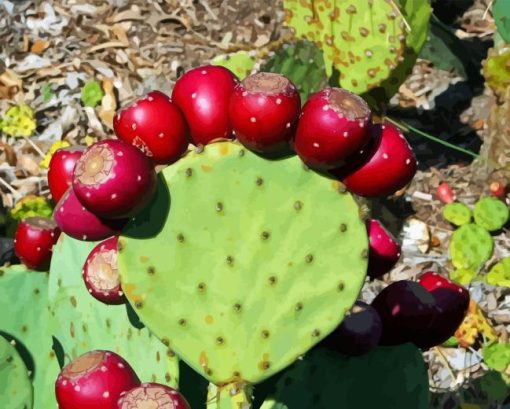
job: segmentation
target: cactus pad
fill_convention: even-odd
[[[416,347],[410,344],[406,344],[395,347],[379,347],[368,354],[358,357],[348,357],[320,348],[313,351],[286,371],[276,384],[276,391],[269,396],[260,409],[320,409],[343,408],[414,409],[428,409],[428,377],[422,355]]]
[[[491,257],[494,245],[493,240],[487,230],[475,224],[470,223],[462,226],[453,233],[450,245],[450,252],[453,264],[456,268],[461,269],[476,270]]]
[[[357,2],[350,0],[327,1],[293,0],[285,0],[286,23],[295,30],[296,36],[315,42],[324,52],[327,74],[331,76],[333,67],[340,72],[340,86],[358,94],[363,93],[373,88],[381,86],[385,89],[387,98],[394,94],[407,75],[406,71],[412,67],[420,50],[426,39],[430,8],[428,2],[402,0],[398,1],[388,0]]]
[[[460,226],[471,222],[472,216],[472,212],[470,208],[465,205],[461,203],[449,203],[444,206],[443,211],[443,217],[448,221],[456,226]]]
[[[4,409],[32,409],[33,399],[32,387],[25,364],[15,348],[10,342],[0,335],[0,407]]]
[[[231,71],[241,80],[248,76],[254,68],[256,61],[254,56],[250,53],[246,51],[239,51],[234,53],[225,55],[221,55],[216,57],[211,61],[213,65],[223,66]]]
[[[508,43],[510,43],[510,10],[508,6],[508,2],[505,0],[495,0],[492,5],[492,11],[494,19],[499,33],[504,40]]]
[[[125,305],[104,305],[89,294],[82,279],[82,267],[88,255],[97,243],[79,241],[63,234],[55,246],[50,272],[49,291],[54,323],[54,334],[62,345],[68,359],[74,359],[86,352],[97,349],[112,350],[119,354],[129,362],[142,380],[161,383],[174,387],[178,386],[178,362],[173,353],[144,327],[136,328],[131,324],[127,314]]]
[[[289,365],[335,328],[356,299],[366,276],[368,237],[357,203],[342,185],[304,168],[298,157],[270,161],[261,158],[235,143],[221,142],[208,145],[200,152],[192,152],[162,172],[156,196],[151,204],[128,225],[119,241],[119,266],[123,290],[144,323],[194,369],[216,384],[242,381],[257,383]]]
[[[49,317],[49,308],[47,300],[48,280],[48,275],[44,273],[29,271],[23,265],[17,265],[0,270],[0,310],[4,312],[0,317],[0,333],[9,341],[15,343],[16,349],[20,352],[28,369],[31,373],[31,379],[33,383],[35,409],[56,407],[56,403],[53,385],[60,369],[58,364],[57,357],[52,347],[53,343]]]
[[[474,210],[474,218],[477,225],[484,228],[489,231],[496,231],[501,229],[507,222],[509,218],[509,210],[506,204],[500,200],[493,197],[486,197],[476,202]]]
[[[510,287],[510,257],[506,257],[501,260],[496,264],[492,267],[487,275],[487,282],[492,285],[499,286],[505,286]]]
[[[457,269],[451,272],[450,275],[450,279],[462,285],[467,285],[471,283],[475,278],[477,275],[477,267],[476,269],[464,268],[457,268]]]
[[[262,68],[263,71],[278,73],[286,76],[295,84],[299,91],[302,103],[306,101],[310,94],[317,92],[327,85],[327,77],[324,63],[323,52],[314,43],[306,41],[298,41],[296,44],[285,46],[269,59]]]

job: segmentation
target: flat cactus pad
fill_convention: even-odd
[[[305,168],[298,157],[268,161],[232,142],[220,142],[206,146],[202,152],[192,152],[162,172],[156,196],[152,203],[127,226],[119,242],[119,267],[123,289],[142,321],[196,371],[218,385],[240,381],[257,383],[289,365],[334,329],[357,298],[366,274],[368,238],[358,205],[342,185]]]
[[[31,409],[33,404],[33,392],[27,369],[22,359],[12,344],[0,335],[0,406],[4,409]]]
[[[508,222],[509,216],[509,207],[502,201],[493,197],[485,197],[477,202],[474,209],[474,217],[476,224],[484,228],[489,231],[496,231],[500,229]]]
[[[450,203],[445,205],[443,209],[443,217],[448,221],[456,226],[460,226],[466,224],[470,222],[472,218],[472,212],[470,208],[465,205],[461,203]]]
[[[450,245],[450,252],[452,260],[452,264],[458,269],[476,270],[491,257],[493,252],[494,242],[487,230],[473,223],[469,223],[462,226],[453,233]]]

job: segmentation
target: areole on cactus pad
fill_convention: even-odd
[[[123,290],[144,323],[166,344],[199,373],[219,386],[253,384],[260,382],[289,365],[337,327],[358,296],[366,274],[368,241],[365,225],[357,203],[341,184],[307,169],[297,157],[275,160],[265,160],[233,142],[217,142],[189,154],[161,172],[157,193],[151,204],[128,224],[119,240],[119,268]]]

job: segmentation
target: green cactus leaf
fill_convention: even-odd
[[[267,161],[231,141],[207,145],[203,151],[192,152],[160,173],[158,191],[152,203],[127,226],[120,239],[119,267],[124,291],[143,322],[161,339],[168,343],[192,368],[217,385],[240,381],[255,384],[283,369],[336,328],[356,299],[366,276],[368,239],[365,226],[354,198],[337,182],[304,168],[298,157]]]
[[[31,373],[34,395],[34,409],[55,408],[56,404],[54,389],[54,383],[60,369],[56,354],[52,347],[53,343],[47,298],[48,284],[48,274],[30,271],[20,264],[0,270],[0,310],[5,312],[0,315],[0,334],[10,341],[14,341],[17,349],[24,361],[27,368]]]
[[[510,8],[507,0],[495,0],[492,4],[492,11],[498,32],[504,40],[508,43],[510,43]]]
[[[484,228],[489,231],[496,231],[501,229],[508,221],[510,214],[508,206],[502,201],[494,197],[489,196],[481,199],[475,204],[474,211],[474,217],[476,224]]]
[[[0,130],[6,134],[13,137],[30,137],[36,128],[35,116],[33,110],[27,105],[22,105],[9,108],[0,121]]]
[[[104,95],[104,91],[103,91],[99,82],[97,81],[91,81],[86,83],[82,89],[81,96],[81,101],[85,107],[94,107],[98,105],[101,101]]]
[[[385,97],[389,99],[396,91],[407,75],[427,37],[427,30],[431,9],[427,1],[401,0],[397,2],[392,0],[359,2],[348,0],[329,1],[293,0],[285,0],[284,4],[287,25],[294,29],[296,36],[316,43],[323,51],[328,76],[333,75],[333,69],[339,72],[339,82],[340,86],[358,94],[377,88],[383,90]]]
[[[267,409],[288,408],[313,409],[350,408],[405,409],[428,409],[428,377],[422,355],[418,349],[411,344],[392,347],[379,347],[370,353],[359,357],[348,357],[320,348],[314,350],[283,373],[277,383],[272,387],[273,391],[261,407]]]
[[[0,407],[4,409],[31,409],[33,404],[33,392],[27,369],[21,357],[13,345],[0,335]]]
[[[499,286],[503,286],[510,287],[510,257],[506,257],[501,260],[495,265],[492,267],[487,275],[487,282],[492,285]]]
[[[492,238],[486,229],[476,224],[470,223],[462,226],[453,233],[450,244],[450,253],[452,260],[452,264],[458,269],[477,271],[479,267],[491,257],[493,251],[494,243]]]
[[[472,216],[472,212],[470,208],[465,205],[461,203],[449,203],[444,206],[443,211],[443,217],[448,221],[456,226],[460,226],[471,222]]]
[[[111,350],[125,358],[135,370],[142,380],[161,383],[174,387],[178,387],[178,361],[174,354],[144,327],[136,328],[130,322],[125,305],[105,305],[93,298],[88,292],[82,278],[82,268],[88,255],[97,243],[78,241],[62,234],[54,248],[50,272],[49,295],[53,313],[53,333],[59,340],[66,354],[66,359],[74,359],[86,352],[97,349]]]
[[[506,343],[500,343],[492,343],[488,345],[483,347],[483,355],[484,361],[488,367],[495,370],[499,372],[505,372],[510,369],[510,344]]]
[[[222,66],[228,69],[234,73],[241,80],[248,76],[254,68],[256,61],[254,57],[249,52],[245,51],[241,51],[234,53],[215,57],[212,61],[212,64]]]
[[[327,85],[328,79],[325,68],[322,50],[313,43],[308,41],[299,41],[294,44],[285,46],[276,52],[262,67],[262,71],[278,73],[287,76],[296,86],[300,93],[302,104],[306,101],[310,94],[317,92]]]

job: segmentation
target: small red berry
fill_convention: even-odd
[[[246,147],[256,152],[263,153],[270,153],[282,151],[287,147],[290,140],[294,134],[301,107],[300,97],[293,83],[283,75],[272,73],[261,72],[248,77],[235,87],[230,103],[229,117],[237,139]]]
[[[178,105],[185,118],[190,130],[190,137],[195,145],[205,145],[213,140],[223,138],[232,138],[232,128],[228,116],[229,102],[238,78],[226,67],[206,65],[189,70],[177,80],[172,93],[172,101]]]
[[[37,217],[31,217],[23,220],[18,225],[15,236],[15,254],[25,266],[31,269],[44,271],[49,269],[52,253],[53,246],[59,238],[60,230],[55,222],[49,218]]]
[[[489,189],[490,194],[500,199],[504,199],[506,195],[506,190],[505,185],[500,182],[496,181],[495,181],[490,184]]]
[[[455,197],[451,188],[446,182],[442,182],[437,188],[436,190],[436,194],[439,199],[443,202],[448,204],[454,202],[455,198]]]
[[[168,96],[158,91],[152,91],[142,98],[124,108],[115,115],[113,124],[115,133],[121,140],[138,148],[150,158],[156,164],[170,164],[177,161],[188,148],[188,130],[183,116],[176,104],[174,104]]]

